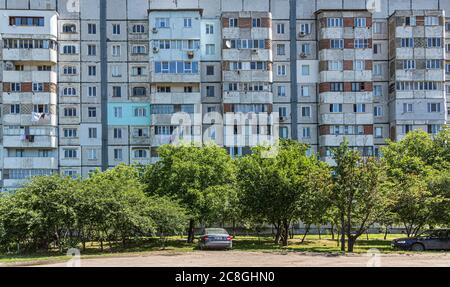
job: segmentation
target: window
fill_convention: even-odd
[[[88,137],[92,139],[98,138],[97,137],[97,128],[88,128]]]
[[[441,60],[437,59],[432,59],[430,60],[426,60],[426,69],[440,69],[441,67]]]
[[[286,95],[286,87],[284,86],[278,86],[277,89],[277,96],[281,97],[285,97]]]
[[[403,125],[401,126],[402,132],[402,134],[406,134],[412,131],[413,130],[413,126],[410,124],[406,124],[408,125]]]
[[[157,92],[160,93],[170,93],[171,91],[171,87],[169,86],[157,86]]]
[[[344,45],[343,39],[330,39],[330,48],[333,49],[343,49],[343,43]]]
[[[446,31],[450,31],[450,22],[445,24],[445,29]]]
[[[75,75],[77,72],[77,68],[74,66],[65,66],[63,69],[63,74],[66,75]]]
[[[89,149],[87,150],[88,154],[88,160],[96,160],[97,158],[97,150],[95,149]]]
[[[277,34],[285,34],[285,24],[283,23],[278,23],[277,26]]]
[[[403,48],[413,48],[414,46],[414,39],[412,38],[401,38],[401,41],[400,46]]]
[[[330,112],[334,113],[338,113],[342,112],[342,104],[330,104]]]
[[[90,23],[89,25],[88,23],[88,34],[96,34],[96,24],[94,24]]]
[[[123,156],[122,153],[122,149],[114,149],[114,159],[117,160],[122,160]]]
[[[445,66],[445,70],[446,74],[450,74],[450,64],[446,64]]]
[[[277,68],[277,75],[280,76],[285,76],[286,74],[286,65],[278,65]]]
[[[358,71],[363,71],[364,69],[364,60],[354,60],[353,63],[353,70]]]
[[[213,44],[206,44],[206,55],[214,55],[215,53],[215,45]]]
[[[252,27],[261,27],[261,18],[253,18],[252,21]]]
[[[63,96],[76,96],[76,89],[72,87],[67,87],[63,88]]]
[[[425,25],[428,26],[434,26],[439,25],[439,18],[435,16],[425,16]]]
[[[301,67],[301,71],[303,76],[309,76],[310,74],[310,66],[308,65],[302,65]]]
[[[375,127],[375,138],[382,138],[383,136],[383,131],[382,127]]]
[[[301,24],[300,25],[300,33],[307,35],[311,33],[311,28],[309,27],[311,27],[310,23],[303,23]]]
[[[416,26],[416,17],[414,16],[407,16],[409,17],[405,17],[405,25],[408,26]]]
[[[192,93],[193,91],[193,87],[191,86],[184,86],[184,92],[187,93]]]
[[[214,34],[214,25],[212,24],[206,24],[205,28],[206,30],[206,34]]]
[[[96,45],[88,45],[88,55],[91,56],[95,56],[96,54]]]
[[[136,137],[148,137],[149,133],[148,135],[148,129],[146,128],[133,128],[133,136]]]
[[[9,25],[12,26],[44,26],[44,17],[9,17]]]
[[[184,20],[184,28],[191,28],[192,26],[192,18],[186,18],[182,19]]]
[[[377,43],[376,43],[374,44],[373,45],[373,53],[376,54],[381,54],[382,50],[381,52],[381,44]]]
[[[330,84],[330,91],[335,92],[342,92],[343,90],[343,86],[344,86],[342,82],[333,82],[331,83]]]
[[[302,108],[301,106],[301,116],[304,117],[311,117],[311,107],[307,106],[303,106]]]
[[[311,138],[311,128],[309,127],[303,127],[302,130],[302,138]]]
[[[440,48],[441,46],[441,38],[434,37],[432,38],[427,38],[427,48]]]
[[[354,109],[354,112],[357,113],[362,113],[366,112],[366,105],[361,103],[357,103],[359,104],[355,104],[353,105]]]
[[[143,45],[133,45],[132,48],[132,54],[146,54],[146,47]]]
[[[88,66],[88,75],[91,76],[95,76],[96,74],[96,66]]]
[[[64,151],[64,158],[77,158],[77,150],[75,149],[66,149],[62,150]]]
[[[354,42],[354,48],[357,49],[361,49],[368,48],[368,39],[364,39],[360,38],[361,39],[355,39]]]
[[[206,96],[209,97],[214,97],[215,95],[215,91],[214,86],[206,86]]]
[[[310,91],[309,86],[301,86],[301,95],[302,97],[306,97],[310,96]]]
[[[88,107],[88,117],[93,118],[97,117],[96,116],[96,107]]]
[[[381,76],[383,71],[383,65],[380,63],[375,63],[373,66],[373,75],[376,76]]]
[[[376,34],[381,34],[385,31],[383,31],[384,26],[382,22],[374,22],[373,25],[373,33]]]
[[[134,158],[146,158],[147,156],[147,150],[143,149],[137,149],[135,150],[134,151]]]
[[[135,96],[145,96],[146,94],[146,88],[144,87],[135,87],[134,86],[132,95]]]
[[[229,27],[238,27],[238,19],[236,18],[230,18],[229,21]]]
[[[119,86],[113,86],[113,92],[112,97],[121,97],[121,87]]]
[[[77,129],[75,128],[65,128],[67,129],[63,129],[64,137],[67,138],[76,138],[77,136]]]
[[[383,116],[383,111],[382,106],[375,106],[374,109],[374,116],[377,117]]]
[[[94,86],[89,86],[88,89],[88,96],[91,97],[96,97],[97,95],[97,90],[96,88],[98,87]]]
[[[434,112],[440,112],[440,103],[429,103],[427,104],[428,110],[429,113]]]
[[[341,27],[343,26],[343,22],[342,18],[327,18],[327,27]]]
[[[140,25],[141,24],[137,25],[133,25],[132,30],[133,33],[136,33],[141,34],[145,32],[145,30],[144,25]]]
[[[113,35],[120,35],[120,24],[112,24],[112,31]]]
[[[121,71],[120,66],[116,65],[112,65],[114,66],[111,66],[111,73],[112,77],[121,77]]]
[[[373,88],[373,95],[378,97],[381,96],[382,96],[382,86],[380,85],[374,85]]]
[[[75,117],[77,116],[77,112],[76,108],[64,108],[64,116],[67,117]]]
[[[32,86],[32,91],[35,92],[43,92],[44,88],[44,84],[42,83],[33,83]]]
[[[214,66],[209,65],[207,66],[206,67],[206,75],[214,75]]]
[[[284,139],[288,138],[288,128],[286,127],[279,127],[279,134],[280,138]]]
[[[439,133],[440,129],[441,129],[441,125],[437,124],[429,124],[431,125],[427,125],[427,132],[431,134],[435,134]]]
[[[416,61],[414,60],[403,60],[402,62],[402,66],[404,70],[408,70],[415,69],[416,67]]]
[[[62,28],[63,28],[63,33],[76,33],[76,25],[74,24],[64,24]]]
[[[328,70],[333,71],[342,71],[343,67],[343,61],[339,60],[330,60],[332,61],[328,61]]]
[[[302,43],[301,46],[301,53],[305,54],[303,55],[305,56],[310,54],[311,52],[311,47],[310,43]]]
[[[113,131],[113,138],[116,139],[121,139],[122,137],[122,129],[120,128],[114,128]]]
[[[20,104],[14,104],[10,105],[10,113],[13,114],[20,114]]]
[[[65,45],[67,46],[63,46],[63,54],[76,54],[76,47],[73,45]]]
[[[277,44],[277,55],[285,55],[285,44]]]
[[[114,107],[113,111],[114,113],[114,117],[117,118],[122,118],[122,107]]]
[[[285,107],[279,107],[279,117],[287,117],[287,108]]]
[[[155,21],[155,26],[158,28],[169,28],[169,18],[156,18]]]
[[[138,108],[134,108],[134,116],[137,117],[146,117],[147,113],[147,109],[143,107],[136,107]]]
[[[412,113],[413,111],[413,104],[409,103],[403,103],[403,113]]]
[[[352,82],[351,85],[351,91],[354,92],[364,91],[365,89],[365,84],[362,82]]]
[[[151,108],[151,114],[170,114],[174,113],[174,106],[169,104],[159,104],[155,105],[152,105]]]
[[[357,27],[366,27],[366,18],[354,18],[354,26]]]
[[[132,67],[132,76],[140,76],[144,75],[145,71],[145,67]]]
[[[112,56],[117,57],[121,55],[121,46],[119,45],[112,45]]]

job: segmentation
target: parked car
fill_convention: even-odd
[[[205,228],[203,234],[199,239],[199,249],[203,250],[204,249],[232,249],[232,241],[233,237],[229,235],[225,229],[221,228]]]
[[[438,229],[434,230],[427,230],[415,237],[403,238],[394,239],[392,242],[392,247],[405,250],[419,251],[430,250],[450,250],[450,229]]]

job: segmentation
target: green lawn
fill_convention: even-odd
[[[283,248],[273,243],[272,237],[264,236],[237,236],[233,242],[233,250],[252,252],[250,251],[278,252],[276,251],[299,252],[309,252],[330,253],[341,252],[335,240],[331,240],[330,235],[323,235],[320,240],[318,235],[308,235],[302,244],[301,242],[302,235],[298,235],[289,240],[289,247]],[[110,247],[107,243],[104,243],[104,250],[100,251],[100,243],[87,243],[85,251],[81,251],[82,258],[102,256],[120,256],[138,254],[138,253],[159,251],[163,250],[162,245],[160,240],[156,238],[149,238],[129,243],[124,247],[118,243],[114,244]],[[377,248],[381,253],[398,252],[406,252],[393,250],[390,245],[391,239],[401,237],[403,235],[389,235],[385,241],[382,234],[371,234],[367,240],[366,235],[360,237],[355,246],[354,253],[363,253],[372,248]],[[53,250],[52,252],[43,252],[26,255],[6,254],[0,254],[0,264],[5,263],[10,263],[34,261],[59,261],[69,259],[65,255]],[[166,243],[165,252],[185,252],[192,251],[201,252],[196,250],[196,243],[192,244],[186,243],[186,238],[178,237],[169,237]]]

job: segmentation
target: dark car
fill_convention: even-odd
[[[436,230],[428,230],[422,233],[415,237],[403,238],[394,239],[392,242],[392,247],[405,250],[419,251],[430,250],[450,250],[450,229],[438,229]]]

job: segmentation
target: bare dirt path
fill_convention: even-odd
[[[382,254],[378,257],[374,258],[367,254],[349,255],[330,255],[307,253],[299,253],[291,252],[286,254],[271,252],[212,251],[178,252],[159,252],[147,253],[140,255],[131,255],[128,257],[105,257],[99,258],[81,259],[80,264],[83,267],[142,267],[146,266],[151,267],[203,267],[207,266],[228,267],[272,267],[276,266],[293,267],[320,266],[330,267],[337,266],[348,266],[363,267],[368,265],[387,266],[401,266],[450,267],[450,253],[441,252],[437,253],[405,254]],[[62,267],[67,266],[67,262],[60,263],[48,264],[39,266],[54,267]]]

